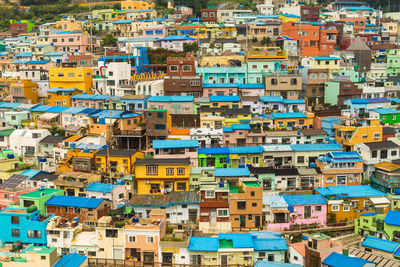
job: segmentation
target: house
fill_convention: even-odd
[[[317,266],[321,266],[321,263],[332,253],[342,253],[342,244],[338,242],[333,240],[328,236],[324,234],[320,233],[314,233],[307,236],[307,241],[305,244],[305,251],[304,266],[310,266],[315,262]]]
[[[91,89],[93,80],[92,73],[92,68],[82,67],[77,68],[63,67],[55,67],[49,69],[49,83],[50,88],[75,88],[87,94],[91,94]]]
[[[392,257],[393,253],[398,249],[399,245],[399,243],[397,242],[386,240],[371,236],[367,235],[366,239],[361,243],[361,247],[365,250],[363,251],[370,252],[375,254],[382,255],[388,257]]]
[[[190,264],[197,265],[213,265],[217,264],[218,260],[219,240],[217,237],[199,237],[191,236],[189,239],[189,244],[188,248],[190,260]]]
[[[340,254],[336,252],[332,252],[329,256],[322,261],[322,266],[325,267],[333,267],[350,266],[371,267],[373,267],[377,265],[373,262],[360,258],[356,257],[352,257]]]
[[[319,195],[283,195],[284,200],[286,201],[289,206],[289,221],[288,225],[282,224],[280,231],[286,228],[295,229],[300,226],[305,225],[310,225],[314,228],[323,227],[326,225],[327,207],[327,202],[323,196]]]
[[[277,232],[281,230],[283,224],[287,224],[287,229],[289,222],[290,216],[288,207],[289,207],[288,203],[285,200],[282,195],[269,194],[265,192],[263,194],[263,216],[265,217],[265,221],[266,229],[269,231]]]
[[[322,184],[323,187],[333,185],[341,186],[344,185],[360,185],[363,179],[362,175],[364,170],[363,165],[364,160],[358,152],[354,151],[352,152],[331,152],[324,156],[317,159],[315,163],[317,168],[321,171],[322,175],[321,174]]]
[[[127,198],[126,193],[126,186],[121,184],[116,184],[118,185],[112,184],[113,185],[103,183],[96,182],[89,184],[89,186],[85,189],[87,197],[91,198],[106,199],[110,201],[112,201],[113,209],[117,208],[119,204],[124,203]]]
[[[263,145],[264,151],[262,154],[263,158],[263,165],[264,167],[275,168],[275,166],[289,167],[293,167],[294,165],[294,160],[293,160],[295,156],[293,149],[290,145],[284,144],[276,144],[278,145],[273,144],[273,145]]]
[[[390,124],[388,125],[397,124],[400,122],[400,111],[397,110],[393,108],[381,108],[379,109],[374,109],[369,111],[370,117],[370,118],[374,119],[378,119],[385,124]]]
[[[305,128],[312,128],[312,122],[314,117],[314,113],[310,113],[294,112],[288,113],[285,112],[281,113],[271,113],[270,116],[272,117],[274,124],[274,128],[277,130],[285,129],[298,128],[304,129]]]
[[[239,95],[229,96],[210,95],[209,97],[210,99],[210,107],[215,108],[220,108],[224,107],[230,109],[234,109],[241,108],[241,99]]]
[[[109,200],[90,198],[70,196],[63,196],[59,195],[57,196],[53,196],[45,202],[46,209],[46,213],[51,213],[63,217],[67,218],[71,220],[77,217],[80,223],[84,224],[83,228],[87,230],[94,229],[96,221],[107,213],[111,207]]]
[[[78,265],[75,266],[81,267],[85,267],[88,263],[88,259],[86,256],[76,253],[70,253],[72,254],[67,254],[63,256],[62,257],[53,267],[64,267],[66,266],[71,262]]]
[[[380,190],[387,193],[396,195],[396,191],[399,187],[398,183],[400,178],[399,173],[400,164],[397,164],[397,159],[395,163],[391,163],[386,161],[381,162],[374,165],[375,171],[371,173],[370,179],[371,181],[371,186]]]
[[[221,233],[218,235],[219,243],[219,250],[218,248],[220,262],[218,263],[221,265],[229,264],[231,263],[235,263],[243,265],[250,265],[253,263],[253,259],[254,247],[252,235],[249,233]]]
[[[10,142],[11,146],[10,148],[16,153],[21,156],[27,157],[31,157],[35,155],[35,153],[39,152],[40,146],[40,141],[50,134],[47,130],[26,130],[18,129],[13,132],[10,136]]]
[[[47,245],[50,247],[55,247],[58,253],[64,255],[72,252],[71,248],[73,239],[78,233],[82,231],[82,225],[75,221],[69,221],[59,216],[54,216],[50,221],[50,222],[47,226]]]
[[[50,106],[57,106],[70,107],[71,105],[71,97],[75,95],[83,93],[82,92],[82,91],[76,88],[51,88],[47,90],[47,96],[48,100],[47,101]]]
[[[172,191],[172,192],[164,195],[156,194],[151,194],[143,195],[128,193],[130,196],[130,202],[129,206],[133,208],[136,214],[141,218],[149,218],[150,212],[155,209],[163,209],[166,213],[166,221],[169,223],[180,226],[186,224],[190,224],[198,220],[200,206],[200,193],[193,191],[180,191],[182,192]]]
[[[228,148],[229,152],[229,160],[231,168],[257,167],[262,167],[263,165],[262,154],[264,150],[263,146],[259,145],[260,146],[246,146],[230,147]]]
[[[152,144],[154,140],[163,140],[167,139],[169,131],[172,127],[171,118],[170,114],[168,110],[156,110],[150,109],[143,112],[144,119],[146,126],[146,147],[149,148]]]
[[[203,128],[190,128],[190,139],[195,139],[199,141],[199,149],[202,148],[219,147],[223,142],[223,129]]]
[[[97,257],[105,259],[117,259],[121,260],[125,259],[125,246],[124,248],[125,240],[124,229],[122,228],[119,220],[114,223],[112,216],[103,216],[97,221],[96,226],[96,232],[98,235],[97,241],[97,245],[99,249],[97,253]]]
[[[214,171],[214,175],[216,179],[216,181],[221,182],[228,182],[230,186],[238,186],[241,178],[248,178],[250,177],[250,173],[249,169],[246,167],[244,168],[215,168]]]
[[[187,191],[189,188],[190,164],[189,158],[156,158],[152,159],[137,159],[135,163],[135,177],[137,181],[137,194],[164,194],[176,191]]]
[[[364,160],[364,165],[365,179],[370,179],[371,175],[375,169],[375,165],[382,162],[391,162],[400,159],[400,146],[392,141],[383,141],[379,142],[373,142],[358,144],[354,146],[354,150],[359,152]]]
[[[150,97],[151,96],[141,95],[126,95],[122,97],[121,98],[121,105],[122,109],[130,111],[137,113],[140,113],[147,109],[147,102]]]
[[[165,210],[158,209],[150,211],[150,219],[136,218],[130,219],[123,227],[123,231],[125,243],[125,258],[136,261],[151,262],[159,262],[161,255],[160,246],[159,246],[161,239],[163,239],[166,234],[166,215]]]
[[[55,47],[57,52],[65,52],[86,53],[93,49],[91,45],[95,43],[94,38],[90,36],[90,34],[86,32],[76,31],[63,31],[53,34],[49,34],[49,38]]]
[[[46,214],[45,203],[45,202],[53,196],[58,195],[64,195],[64,191],[59,189],[45,188],[39,188],[39,190],[34,191],[20,195],[19,198],[19,204],[21,207],[28,208],[34,205],[39,209],[41,215],[42,214]]]
[[[230,202],[230,216],[232,231],[258,230],[262,223],[262,187],[256,182],[248,182],[240,180],[234,185],[229,184],[229,188],[230,192],[229,196]]]
[[[4,242],[12,243],[18,240],[24,243],[32,244],[33,243],[46,246],[47,242],[46,228],[50,220],[54,215],[50,214],[44,216],[39,213],[40,211],[35,207],[31,207],[29,208],[5,208],[0,211],[0,220],[4,229],[0,234],[0,239]]]
[[[299,99],[299,94],[302,89],[302,77],[299,75],[288,74],[284,75],[278,75],[267,75],[265,78],[265,92],[266,96],[281,96],[285,99]]]
[[[191,167],[197,167],[197,160],[199,143],[198,140],[154,140],[152,146],[155,152],[154,155],[154,159],[159,159],[170,158],[171,156],[175,158],[189,158]]]
[[[199,229],[204,232],[208,233],[212,233],[231,232],[231,224],[229,210],[229,192],[228,183],[220,182],[216,183],[200,185],[200,195],[201,199],[200,206],[200,212]]]
[[[7,267],[11,267],[16,265],[23,266],[33,266],[54,267],[56,266],[61,267],[57,264],[59,257],[57,254],[57,248],[50,248],[44,245],[38,244],[32,244],[26,247],[24,245],[19,252],[10,252],[7,254],[10,260],[2,260],[1,262],[3,266]]]
[[[38,103],[38,84],[27,79],[23,79],[16,83],[12,83],[10,86],[10,92],[12,97],[12,101],[15,103],[36,104]]]
[[[144,153],[136,150],[125,150],[107,149],[101,149],[94,154],[94,161],[96,165],[98,171],[107,172],[110,168],[111,172],[123,173],[124,174],[133,173],[133,166],[136,160],[144,158]],[[107,165],[110,164],[110,166]]]
[[[225,146],[231,146],[260,145],[264,143],[264,134],[261,128],[255,125],[245,124],[233,124],[229,127],[223,127],[223,142]]]
[[[368,185],[355,185],[351,186],[332,186],[313,189],[318,193],[325,197],[328,203],[328,217],[327,219],[328,223],[332,223],[350,221],[359,218],[360,214],[367,211],[372,212],[386,213],[389,207],[389,201],[386,197],[386,194],[373,188]]]
[[[225,147],[213,147],[211,148],[199,148],[198,151],[198,166],[201,167],[205,167],[226,168],[230,168],[230,160],[229,155],[230,153],[229,148]]]
[[[282,262],[282,263],[286,261],[286,256],[288,248],[286,241],[281,235],[280,233],[267,232],[261,231],[257,232],[251,231],[250,234],[252,235],[254,248],[254,262],[260,261],[277,262]]]
[[[196,39],[187,35],[170,35],[157,41],[160,42],[160,47],[165,49],[170,50],[177,52],[181,52],[184,51],[184,44],[190,44],[196,42]]]
[[[193,100],[194,100],[193,96],[151,96],[147,101],[150,109],[169,110],[171,111],[171,114],[193,114]]]
[[[293,162],[294,166],[299,167],[312,167],[318,158],[325,155],[330,152],[342,152],[342,146],[334,142],[327,144],[295,144],[289,145],[294,152]]]
[[[303,240],[301,241],[296,243],[288,244],[288,248],[289,260],[290,264],[296,264],[300,266],[304,266],[305,250],[305,246],[307,241]]]
[[[250,172],[257,178],[258,182],[260,182],[262,186],[264,191],[280,191],[293,190],[299,188],[299,174],[298,169],[294,168],[285,167],[285,168],[258,167],[253,167],[255,168],[250,168]],[[315,181],[308,181],[312,183]]]

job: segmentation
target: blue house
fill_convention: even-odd
[[[149,64],[148,54],[147,51],[147,47],[133,47],[134,51],[132,51],[129,61],[130,62],[132,71],[136,71],[137,73],[148,72],[149,68],[144,66]],[[104,66],[109,63],[114,62],[128,62],[128,56],[107,56],[99,58],[99,63],[102,62]]]
[[[148,95],[126,95],[121,98],[121,106],[123,110],[127,110],[135,112],[143,112],[146,108],[147,110],[147,103],[148,99],[152,96]]]
[[[335,137],[335,130],[334,125],[336,125],[340,123],[340,118],[336,117],[330,117],[321,120],[321,129],[327,132],[329,137]]]
[[[2,231],[0,231],[0,239],[4,244],[4,242],[11,243],[19,240],[23,243],[27,243],[46,246],[47,244],[47,238],[46,229],[50,219],[55,215],[51,214],[46,216],[40,215],[40,210],[37,209],[35,210],[31,208],[6,208],[0,211],[0,224],[2,227]]]
[[[322,265],[329,267],[341,267],[345,266],[360,267],[371,267],[377,265],[373,262],[369,261],[359,258],[355,257],[351,257],[337,253],[338,252],[332,252],[329,256],[322,261]]]
[[[251,231],[250,234],[252,235],[254,247],[254,263],[260,260],[264,260],[278,262],[285,262],[285,258],[288,247],[285,239],[281,235],[280,233],[276,232]]]
[[[392,241],[381,239],[377,237],[369,236],[366,237],[366,238],[361,244],[365,251],[380,254],[392,255],[396,250],[399,247],[400,243]]]

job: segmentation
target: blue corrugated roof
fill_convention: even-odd
[[[241,99],[239,95],[229,96],[221,96],[211,95],[210,98],[210,102],[237,102],[241,101]]]
[[[0,104],[0,108],[12,109],[16,108],[21,105],[23,104],[21,103],[14,103],[4,102]]]
[[[400,103],[400,99],[398,98],[392,98],[388,99],[396,103]]]
[[[312,57],[313,59],[318,60],[341,60],[339,58],[335,57]]]
[[[65,110],[69,109],[69,107],[55,106],[52,107],[45,112],[54,113],[60,113]]]
[[[51,106],[44,105],[41,105],[37,106],[31,109],[30,111],[33,112],[45,112],[53,107]]]
[[[397,248],[395,252],[394,251],[393,256],[398,257],[396,258],[400,258],[400,247],[398,248]]]
[[[19,57],[30,57],[34,54],[31,52],[22,52],[14,56],[18,58]]]
[[[62,257],[53,267],[78,267],[86,261],[87,257],[83,255],[77,253],[73,253],[71,254],[67,254],[63,256]]]
[[[269,102],[278,103],[276,102],[280,103],[282,102],[283,104],[283,97],[281,96],[261,96],[260,99],[261,102]]]
[[[46,56],[50,56],[48,57],[55,56],[61,56],[68,53],[69,52],[49,52],[43,55]]]
[[[109,99],[109,96],[107,95],[97,95],[82,94],[79,94],[72,96],[71,99],[88,100],[105,100]]]
[[[340,254],[336,252],[332,252],[329,256],[322,261],[323,264],[328,266],[331,267],[342,267],[346,266],[357,267],[361,267],[365,265],[367,263],[372,263],[372,262],[359,258],[355,257],[351,257]]]
[[[246,176],[250,176],[250,172],[248,168],[247,167],[245,168],[215,168],[214,171],[214,175],[220,177],[227,177]]]
[[[259,154],[263,152],[264,150],[263,146],[261,145],[257,146],[252,146],[234,147],[229,147],[229,153],[232,154]]]
[[[51,88],[46,91],[48,92],[54,93],[61,92],[73,92],[77,90],[82,91],[76,88]]]
[[[116,119],[127,118],[140,116],[137,114],[133,113],[129,111],[117,110],[111,110],[111,118]],[[89,117],[106,118],[110,118],[110,111],[108,110],[102,110],[99,112],[97,112],[89,115]]]
[[[190,251],[218,251],[219,245],[219,239],[215,237],[195,237],[191,236],[189,240],[189,244],[188,249]]]
[[[283,197],[288,204],[289,205],[303,205],[322,204],[327,204],[327,202],[323,196],[321,195],[283,195]]]
[[[373,11],[373,8],[367,7],[344,7],[344,9],[353,11],[362,10]]]
[[[285,239],[281,238],[274,238],[270,239],[253,239],[254,246],[254,250],[257,251],[284,251],[288,250],[288,247]]]
[[[236,83],[203,83],[203,88],[237,88],[240,86]]]
[[[236,130],[250,130],[251,128],[250,129],[250,124],[232,124],[232,126],[230,127],[223,127],[223,132],[234,132]]]
[[[196,40],[196,39],[191,37],[187,35],[172,35],[168,36],[159,40],[160,41],[179,41],[192,40]]]
[[[97,182],[93,182],[95,183],[91,183],[88,187],[87,185],[86,191],[90,191],[106,193],[111,193],[111,188],[110,184],[101,183]],[[116,185],[114,183],[113,185],[113,189],[115,189]]]
[[[384,221],[387,224],[391,225],[400,226],[400,211],[393,211],[389,210],[386,215]]]
[[[219,235],[218,237],[220,241],[223,240],[232,240],[233,248],[253,248],[253,240],[251,234],[247,233],[219,233]]]
[[[86,208],[90,208],[94,209],[98,207],[104,199],[100,199],[83,197],[68,196],[56,195],[51,198],[47,201],[46,201],[45,205],[50,205],[67,207]]]
[[[30,177],[28,178],[30,179],[34,177],[38,174],[42,172],[41,170],[29,169],[25,171],[20,174],[23,175]]]
[[[199,148],[198,150],[198,154],[211,154],[209,155],[216,154],[229,154],[229,148],[227,147],[217,147],[213,148]]]
[[[382,196],[386,196],[386,194],[380,191],[373,188],[369,185],[354,185],[352,186],[331,186],[323,188],[315,188],[314,190],[324,196],[335,195],[349,197],[353,198],[358,197],[367,197]]]
[[[304,113],[300,112],[285,112],[283,113],[272,113],[271,115],[273,120],[278,119],[283,119],[300,118],[307,118],[307,117]]]
[[[199,143],[198,140],[154,140],[153,143],[153,149],[159,149],[178,148],[194,148],[199,147]]]
[[[368,212],[360,214],[360,216],[372,216],[378,214],[378,212]]]
[[[87,108],[79,107],[71,107],[67,109],[61,112],[61,113],[70,114],[77,114],[81,112]]]
[[[342,150],[342,146],[339,144],[292,144],[291,147],[294,151],[340,151]]]
[[[283,104],[305,104],[305,103],[304,99],[300,98],[301,99],[283,99]]]
[[[370,102],[365,99],[350,99],[350,102],[353,104],[367,104]]]
[[[374,111],[378,113],[383,115],[390,114],[396,114],[400,113],[400,111],[396,110],[392,108],[379,108],[377,109],[371,109]]]
[[[367,236],[367,238],[363,241],[361,245],[365,247],[373,248],[374,249],[381,250],[386,252],[393,253],[399,245],[399,243],[397,242],[386,240],[371,236]]]
[[[51,61],[45,60],[38,60],[34,61],[30,61],[26,62],[26,64],[30,65],[29,64],[33,65],[46,64],[50,62]]]
[[[193,102],[194,98],[193,96],[153,96],[148,99],[148,102]]]
[[[253,83],[249,84],[239,84],[238,87],[240,89],[264,89],[265,87],[266,86],[262,83]]]
[[[356,151],[351,151],[353,152],[330,152],[329,154],[335,159],[358,159],[362,158],[360,154]]]

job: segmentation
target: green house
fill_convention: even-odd
[[[373,109],[369,111],[371,119],[372,118],[380,119],[380,121],[386,124],[395,124],[400,123],[400,111],[397,110],[393,108],[376,108],[378,109]]]
[[[34,205],[39,209],[41,214],[45,214],[46,212],[45,205],[46,201],[50,199],[52,196],[57,195],[64,195],[64,191],[60,189],[57,189],[48,188],[41,190],[41,189],[24,194],[19,196],[20,202],[20,206],[23,207],[29,207],[33,205]]]
[[[200,188],[203,183],[211,183],[215,182],[214,169],[213,167],[198,167],[196,168],[191,168],[189,180],[189,185],[191,189]]]
[[[199,148],[198,151],[198,167],[205,167],[226,168],[230,168],[229,149],[230,148],[225,147],[222,147],[218,148]]]
[[[367,212],[362,214],[361,214],[359,218],[354,221],[355,229],[356,230],[354,230],[356,234],[363,235],[367,234],[368,235],[377,237],[382,238],[385,236],[384,231],[384,222],[385,214],[380,214],[377,212]]]

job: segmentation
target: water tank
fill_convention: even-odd
[[[334,138],[330,138],[329,143],[330,144],[336,144],[336,142]]]
[[[302,238],[302,240],[308,240],[308,237],[303,235]]]
[[[42,186],[37,189],[40,191],[44,191],[45,190],[45,186]]]
[[[117,183],[117,185],[124,185],[125,183],[125,181],[123,180],[118,180]]]
[[[39,161],[42,162],[46,162],[48,160],[45,158],[40,158]]]
[[[301,130],[297,130],[297,135],[300,135],[301,134]]]
[[[8,160],[9,159],[13,159],[14,158],[14,154],[10,153],[8,154],[7,155]]]
[[[312,168],[316,168],[316,163],[313,162],[309,164],[309,167]]]
[[[222,188],[224,187],[224,182],[220,181],[222,182],[219,182],[219,187]]]
[[[395,195],[400,195],[400,189],[395,189],[394,191]]]
[[[74,142],[71,142],[70,145],[70,149],[75,149],[76,145]]]
[[[75,221],[78,226],[79,224],[79,218],[78,217],[74,217],[72,220],[74,223]]]
[[[32,205],[28,207],[27,210],[28,213],[31,213],[37,210],[37,206],[36,205]]]
[[[139,222],[139,218],[135,216],[135,218],[134,216],[132,220],[134,223],[138,223]]]
[[[105,118],[99,118],[98,123],[101,124],[105,124]]]
[[[90,153],[90,149],[84,149],[83,153]]]

